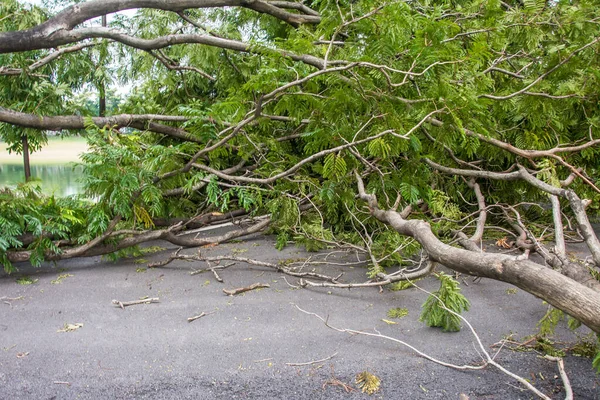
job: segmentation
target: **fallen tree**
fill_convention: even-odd
[[[83,156],[85,197],[61,199],[44,197],[32,182],[0,193],[0,260],[9,272],[15,262],[52,260],[109,254],[159,238],[186,248],[218,243],[268,229],[282,247],[292,240],[314,251],[332,245],[361,252],[369,264],[370,287],[431,274],[435,262],[461,273],[504,281],[530,292],[600,333],[600,245],[589,219],[596,216],[600,191],[595,181],[598,170],[598,53],[600,34],[594,5],[547,2],[460,2],[462,7],[376,2],[207,1],[95,0],[74,4],[56,12],[10,0],[0,10],[0,133],[12,151],[22,152],[26,137],[34,151],[42,147],[49,132],[86,135],[91,151]],[[202,238],[189,234],[207,223],[244,217],[244,226],[218,237]],[[105,98],[108,88],[119,85],[132,87],[104,113],[95,101]],[[568,240],[585,242],[591,259],[574,261],[565,244]],[[485,253],[482,242],[491,237],[516,252],[512,255]],[[318,284],[303,276],[302,286],[355,287],[331,277]],[[420,251],[429,262],[406,271]],[[94,19],[117,12],[105,27]],[[542,264],[528,260],[533,252],[541,256]],[[356,200],[357,196],[368,205],[368,212]],[[136,15],[118,13],[138,8]]]

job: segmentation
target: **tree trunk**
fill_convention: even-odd
[[[106,91],[104,79],[102,79],[99,85],[99,111],[98,116],[101,117],[105,117],[106,113]],[[107,19],[106,15],[102,15],[102,27],[106,27],[107,25]]]
[[[22,135],[23,158],[25,181],[27,182],[30,180],[31,176],[30,165],[29,152],[28,139],[26,135]]]

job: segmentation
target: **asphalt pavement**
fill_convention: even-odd
[[[490,366],[480,371],[459,371],[430,362],[399,343],[378,338],[335,331],[313,316],[302,312],[296,307],[326,317],[332,326],[382,334],[399,339],[440,360],[457,364],[482,362],[473,335],[466,327],[457,333],[446,333],[417,321],[427,294],[413,288],[399,292],[374,288],[336,289],[326,288],[296,289],[297,279],[263,267],[239,263],[219,272],[221,284],[211,272],[189,275],[192,270],[206,267],[205,263],[178,260],[162,268],[147,268],[146,263],[167,258],[174,247],[158,242],[151,245],[165,246],[166,250],[110,263],[98,257],[65,261],[35,269],[21,264],[17,274],[0,274],[0,399],[352,399],[367,398],[408,399],[458,399],[461,393],[472,399],[527,399],[535,397],[514,380]],[[467,276],[461,286],[472,307],[465,314],[491,354],[498,349],[489,347],[510,335],[518,340],[536,332],[536,323],[548,308],[540,300],[517,288],[489,280],[474,282]],[[329,262],[318,266],[316,270],[333,276],[343,271],[342,281],[364,281],[366,270],[358,265],[352,268],[335,265],[353,259],[350,254],[336,253],[326,256],[308,253],[292,245],[280,252],[275,249],[273,238],[257,235],[248,240],[200,249],[203,255],[234,255],[274,262],[312,257]],[[527,379],[552,398],[565,398],[556,365],[534,352],[519,352],[503,349],[496,358],[506,368]],[[564,361],[577,399],[600,399],[600,378],[592,369],[590,359],[568,356]],[[355,376],[365,370],[381,379],[380,390],[371,396],[361,392]],[[271,286],[235,296],[226,296],[222,290],[248,286],[257,282]],[[133,301],[145,298],[159,298],[159,302],[121,308],[111,301]],[[561,326],[557,330],[558,340],[571,344],[578,337]],[[398,319],[387,317],[387,311],[398,307],[407,309],[409,315]],[[419,285],[428,290],[436,290],[439,282],[432,277],[419,281]],[[16,280],[27,276],[32,282],[24,286]],[[191,323],[187,318],[207,314]],[[181,253],[192,254],[197,250],[188,248]]]

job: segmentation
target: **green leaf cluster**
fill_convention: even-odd
[[[442,273],[435,274],[440,282],[440,286],[439,290],[431,294],[423,305],[420,321],[424,322],[431,327],[440,327],[446,332],[455,332],[461,330],[460,318],[456,315],[469,310],[470,304],[468,300],[460,292],[459,283],[449,275]],[[447,311],[450,310],[456,314]]]

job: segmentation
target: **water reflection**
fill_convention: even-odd
[[[32,177],[42,181],[38,182],[42,189],[43,193],[50,195],[53,194],[57,196],[65,196],[82,193],[83,187],[80,181],[82,177],[82,167],[74,167],[69,164],[55,165],[31,165],[31,173]],[[13,187],[19,183],[24,181],[24,169],[23,165],[0,164],[0,187],[8,186]]]

